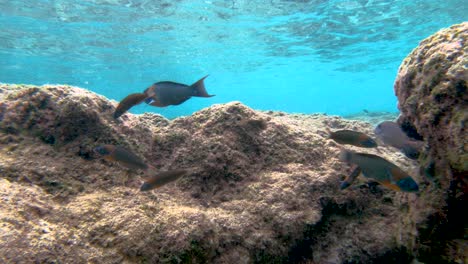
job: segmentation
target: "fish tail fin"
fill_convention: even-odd
[[[401,149],[401,150],[405,155],[407,157],[411,159],[418,159],[420,152],[418,148],[418,147],[413,144],[405,144]]]
[[[407,177],[400,180],[395,184],[402,190],[408,192],[419,192],[419,188],[417,183],[410,177]]]
[[[346,162],[350,162],[350,161],[352,157],[352,152],[345,149],[341,149],[339,157],[340,160]]]
[[[205,76],[190,86],[193,90],[193,96],[200,97],[211,97],[215,95],[209,95],[206,90],[205,87],[204,83],[204,79],[208,77],[208,75]]]

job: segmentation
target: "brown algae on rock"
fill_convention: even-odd
[[[199,263],[292,261],[302,258],[326,259],[327,251],[339,260],[358,258],[364,261],[383,255],[396,247],[408,248],[414,237],[414,225],[401,222],[401,210],[408,206],[405,196],[386,190],[376,195],[366,188],[339,192],[340,175],[345,174],[347,168],[337,160],[338,146],[316,132],[333,123],[333,128],[354,129],[372,134],[372,126],[365,123],[324,116],[278,116],[255,111],[239,103],[216,105],[198,112],[191,116],[168,121],[157,115],[127,115],[121,120],[114,121],[112,115],[115,104],[84,90],[65,86],[25,87],[29,92],[3,85],[3,95],[12,99],[2,100],[2,115],[8,119],[0,125],[5,137],[12,136],[12,141],[2,141],[0,169],[7,187],[16,190],[16,197],[23,202],[13,209],[14,200],[6,200],[1,209],[4,216],[16,211],[41,212],[27,219],[16,216],[1,219],[2,223],[12,221],[21,227],[22,234],[33,238],[17,242],[23,246],[16,248],[11,240],[3,240],[1,256],[15,256],[31,261],[131,263],[152,262],[195,262]],[[139,188],[143,175],[97,158],[92,151],[93,147],[102,144],[119,144],[132,147],[133,151],[159,169],[197,165],[198,171],[181,179],[174,185],[166,186],[149,193],[140,193]],[[76,129],[73,122],[58,124],[61,107],[69,107],[68,100],[73,100],[74,109],[94,118],[91,123],[84,121]],[[38,107],[42,100],[28,102],[34,109],[34,115],[25,115],[18,101],[17,91],[24,94],[23,100],[36,94],[45,94],[50,102],[43,108]],[[364,235],[372,240],[354,241],[355,232],[341,232],[350,225],[360,227],[376,225],[392,235],[383,237],[370,228]],[[49,244],[38,243],[32,223],[47,223],[47,233],[55,240]],[[383,155],[399,160],[403,167],[410,168],[416,165],[388,149],[382,148]],[[25,205],[39,198],[47,202],[31,208]],[[385,226],[381,226],[382,217],[375,214],[376,210],[389,217]],[[9,127],[15,127],[20,134],[21,140],[9,132]],[[21,196],[29,188],[37,190],[34,196]],[[43,140],[43,135],[53,135],[56,141],[52,142]],[[367,248],[372,254],[363,256],[360,248]],[[5,200],[12,190],[6,190],[2,196]],[[53,245],[60,245],[63,251],[57,252]],[[37,122],[46,118],[53,123]],[[6,152],[7,147],[13,144],[17,146]],[[65,140],[62,133],[73,136]],[[312,237],[321,237],[319,242]]]

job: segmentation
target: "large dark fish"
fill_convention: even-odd
[[[109,145],[103,145],[95,148],[94,151],[98,154],[102,156],[105,160],[115,161],[124,166],[131,169],[135,169],[148,170],[148,165],[144,161],[133,153],[119,146]]]
[[[171,105],[178,105],[186,101],[193,96],[198,97],[211,97],[215,95],[209,95],[206,90],[203,81],[208,75],[199,80],[195,83],[189,86],[187,85],[168,81],[160,82],[154,84],[145,90],[145,94],[155,94],[145,99],[145,103],[152,105],[152,106],[163,107]]]
[[[415,159],[419,158],[420,151],[425,142],[412,140],[405,134],[397,123],[390,121],[385,121],[376,126],[374,131],[378,138],[382,140],[386,144],[390,145],[401,150],[408,158]]]
[[[182,170],[176,170],[166,171],[160,172],[153,176],[145,180],[140,189],[140,191],[148,191],[164,185],[174,181],[180,178],[188,173],[188,170],[184,169],[180,169]]]
[[[358,147],[371,148],[377,147],[377,143],[369,136],[363,133],[355,131],[349,130],[338,130],[340,131],[335,131],[333,132],[329,131],[329,138],[333,139],[335,141],[341,144],[348,144],[353,145]]]
[[[144,93],[135,93],[129,95],[122,100],[117,107],[114,113],[113,117],[117,119],[118,118],[132,107],[141,103],[146,99],[148,98],[148,95]]]
[[[408,174],[392,163],[376,155],[363,153],[356,153],[346,150],[342,150],[340,157],[341,160],[349,163],[356,164],[362,172],[365,177],[372,179],[392,190],[408,192],[416,192],[420,190],[417,184]]]

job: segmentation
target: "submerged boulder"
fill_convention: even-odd
[[[0,230],[3,237],[0,241],[0,257],[4,262],[119,263],[267,263],[305,262],[322,263],[396,261],[407,262],[412,259],[417,227],[432,211],[431,199],[419,199],[417,194],[399,193],[383,188],[370,188],[358,183],[343,192],[339,190],[340,182],[350,171],[350,167],[338,160],[340,146],[327,138],[326,128],[358,130],[373,136],[372,126],[368,123],[321,115],[293,115],[255,111],[237,102],[209,107],[190,116],[169,120],[155,114],[134,115],[126,114],[116,120],[111,116],[116,103],[80,88],[64,86],[30,86],[0,85],[0,102]],[[142,173],[129,170],[110,162],[97,158],[91,150],[99,144],[119,144],[129,149],[159,169],[197,167],[192,173],[176,182],[147,193],[139,192]],[[426,193],[429,183],[414,172],[416,164],[391,148],[365,149],[392,161],[411,174]]]
[[[459,241],[468,235],[466,227],[468,220],[466,212],[467,204],[468,180],[468,134],[466,127],[468,116],[468,21],[440,31],[424,40],[409,54],[400,67],[395,84],[395,92],[398,98],[401,115],[399,119],[400,124],[413,136],[423,138],[428,144],[427,150],[420,159],[422,173],[433,182],[433,192],[441,192],[439,205],[439,209],[432,214],[427,223],[420,228],[419,254],[426,255],[426,260],[435,261],[433,256],[447,253],[449,259],[439,260],[462,263],[467,261],[466,239],[463,246],[459,246]]]

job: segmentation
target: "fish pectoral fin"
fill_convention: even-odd
[[[419,149],[418,149],[413,146],[409,144],[406,144],[399,150],[404,153],[405,156],[411,159],[417,159],[419,157],[420,153]]]
[[[395,178],[394,175],[391,170],[385,169],[385,173],[388,179],[389,184],[396,184],[396,182],[394,178]]]
[[[149,98],[145,99],[145,103],[147,104],[151,104],[156,101],[151,97],[147,97]]]

